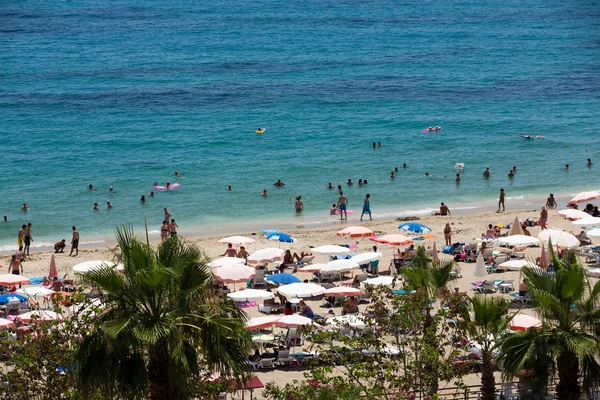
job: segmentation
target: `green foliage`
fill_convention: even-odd
[[[582,266],[574,253],[568,253],[562,260],[552,253],[555,271],[552,275],[540,274],[536,270],[524,268],[523,272],[533,300],[542,318],[543,324],[541,329],[532,329],[509,336],[503,342],[500,357],[505,374],[511,377],[522,374],[527,371],[535,371],[535,374],[526,374],[525,378],[536,392],[542,395],[549,378],[557,373],[558,377],[557,393],[560,399],[577,399],[581,397],[582,391],[598,384],[600,368],[598,361],[600,354],[599,334],[600,328],[600,311],[596,308],[600,291],[600,281],[591,288]],[[582,386],[579,381],[579,375],[583,375]]]

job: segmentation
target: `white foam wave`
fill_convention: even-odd
[[[148,231],[148,234],[151,235],[159,235],[160,233],[160,231],[158,230],[152,230]]]
[[[4,245],[0,246],[0,252],[15,251],[15,253],[18,249],[18,247],[15,243],[15,245]],[[42,242],[39,242],[35,243],[31,244],[30,248],[35,248],[52,247],[55,245],[51,243]]]

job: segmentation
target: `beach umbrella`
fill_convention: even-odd
[[[208,263],[209,268],[213,269],[215,268],[227,266],[238,265],[244,265],[246,261],[246,260],[242,258],[232,257],[221,257],[223,258],[218,258]]]
[[[311,249],[312,252],[320,254],[329,255],[344,254],[350,252],[350,249],[347,247],[335,245],[326,245],[324,246],[316,247]]]
[[[0,285],[5,286],[10,286],[22,284],[28,284],[30,281],[30,279],[26,277],[21,275],[9,274],[1,274],[0,277]]]
[[[398,229],[403,230],[410,233],[416,233],[420,234],[424,233],[428,233],[432,232],[432,229],[422,224],[414,222],[407,222],[398,226]]]
[[[337,236],[342,236],[347,235],[354,238],[359,237],[369,237],[374,235],[374,231],[368,228],[361,226],[351,226],[337,232]]]
[[[520,235],[524,235],[524,232],[521,224],[517,216],[515,216],[513,223],[509,232],[509,236]]]
[[[277,289],[278,293],[289,299],[290,298],[301,298],[317,296],[322,295],[326,289],[319,285],[314,284],[310,283],[294,283],[280,287]]]
[[[595,243],[600,239],[600,229],[592,229],[585,234]]]
[[[591,226],[595,226],[600,227],[600,218],[588,216],[587,218],[583,218],[572,222],[573,225],[585,227]]]
[[[40,286],[34,286],[30,287],[27,287],[17,290],[16,293],[21,294],[26,296],[37,297],[44,297],[49,296],[54,293],[54,291]]]
[[[317,324],[311,319],[303,316],[297,315],[289,315],[281,317],[278,321],[274,322],[277,327],[290,328],[297,328],[301,326],[310,325],[320,328],[322,327]]]
[[[516,314],[513,318],[509,323],[510,329],[514,331],[524,331],[530,328],[540,328],[542,325],[542,321],[534,317],[528,315],[522,314]]]
[[[236,246],[245,245],[250,245],[255,243],[255,240],[247,237],[241,236],[230,236],[219,240],[219,243],[227,244],[231,244]]]
[[[558,211],[558,214],[563,217],[572,220],[576,220],[590,217],[591,216],[587,213],[583,211],[574,209],[564,209],[566,210],[562,210]]]
[[[359,296],[364,294],[364,291],[362,290],[350,287],[341,286],[339,287],[333,287],[329,289],[327,289],[324,293],[325,296]]]
[[[1,318],[0,319],[0,329],[7,329],[13,326],[14,326],[14,322],[11,321],[7,319]]]
[[[62,319],[62,316],[53,311],[45,310],[34,310],[36,311],[31,311],[17,316],[16,319],[23,322],[28,323],[34,321],[34,320],[43,321],[57,320]]]
[[[107,267],[112,268],[117,267],[112,261],[94,260],[80,263],[72,267],[72,272],[82,274],[94,270]]]
[[[229,283],[233,283],[244,282],[254,278],[256,272],[255,268],[246,266],[241,264],[220,267],[214,270],[214,274],[217,279],[222,282]]]
[[[377,277],[368,279],[362,282],[362,285],[366,286],[367,285],[377,286],[381,285],[388,286],[393,286],[394,284],[394,280],[399,283],[402,279],[396,279],[395,277],[391,276],[379,276]]]
[[[54,255],[52,253],[50,262],[48,278],[51,279],[58,276],[55,259]]]
[[[265,290],[251,289],[246,289],[227,294],[227,296],[237,302],[250,301],[264,300],[268,299],[272,299],[276,296],[271,292]]]
[[[600,198],[600,191],[589,191],[585,192],[582,192],[573,197],[569,202],[568,205],[572,205],[580,203],[588,202]]]
[[[23,303],[27,301],[27,299],[25,296],[18,294],[8,293],[10,294],[6,294],[0,295],[0,305],[6,305],[6,304],[18,301],[18,302]]]
[[[548,268],[548,260],[543,242],[541,247],[540,264],[540,268],[544,269],[544,270]]]
[[[340,259],[334,260],[329,262],[321,268],[321,273],[328,272],[335,272],[337,273],[346,272],[356,268],[359,268],[359,264],[351,259]]]
[[[260,317],[256,317],[246,321],[246,326],[249,331],[255,330],[262,329],[274,326],[277,321],[282,317],[279,316],[264,316]]]
[[[397,234],[390,234],[378,237],[369,239],[379,243],[389,244],[394,246],[398,246],[405,245],[413,243],[413,240],[403,235]]]
[[[288,273],[281,273],[277,274],[266,276],[266,280],[272,283],[278,284],[281,285],[286,285],[296,283],[300,283],[301,281],[300,279],[293,275]]]
[[[323,266],[327,265],[318,263],[316,264],[310,264],[305,266],[298,269],[299,272],[308,272],[310,273],[319,272]]]
[[[484,277],[488,275],[488,274],[484,260],[481,252],[480,251],[477,257],[476,263],[474,271],[474,277]]]
[[[339,329],[340,328],[348,327],[361,330],[366,330],[366,325],[363,318],[360,316],[352,314],[347,314],[347,315],[330,318],[326,320],[326,325],[330,327]]]
[[[440,263],[440,259],[438,253],[435,241],[433,244],[432,253],[432,259],[435,264],[439,264]]]
[[[256,265],[265,264],[276,261],[280,261],[283,259],[284,251],[283,249],[275,248],[264,248],[256,251],[247,258],[248,264],[252,265]]]
[[[501,238],[498,241],[499,244],[511,247],[520,246],[527,246],[525,247],[533,246],[537,246],[541,243],[539,239],[531,236],[521,235],[512,235],[514,236],[509,236]]]
[[[567,232],[551,229],[547,229],[542,231],[538,236],[539,239],[545,242],[551,240],[552,244],[557,246],[571,249],[579,246],[580,244],[579,240],[573,235]]]
[[[367,252],[365,253],[361,253],[354,256],[349,260],[351,260],[359,265],[363,265],[369,263],[373,261],[380,260],[382,257],[382,253],[378,252]]]
[[[502,270],[521,271],[523,267],[526,267],[534,269],[539,267],[538,266],[531,262],[523,259],[518,259],[514,260],[510,260],[502,263],[498,265],[498,268]]]
[[[283,233],[279,232],[275,232],[267,236],[267,240],[275,241],[283,243],[295,243],[298,241],[297,240],[288,234]]]

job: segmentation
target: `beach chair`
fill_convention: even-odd
[[[303,339],[296,329],[292,328],[290,328],[287,335],[285,339],[285,345],[288,346],[302,346],[303,344]]]
[[[513,293],[511,293],[510,296],[512,297],[512,301],[521,303],[522,304],[526,304],[530,302],[531,301],[531,297],[529,293],[529,292],[522,296],[517,292]]]
[[[507,400],[516,400],[520,399],[520,395],[517,391],[516,393],[517,388],[515,384],[513,383],[502,383],[501,388],[501,398]]]
[[[477,253],[473,251],[469,251],[466,258],[465,257],[464,262],[468,263],[469,262],[476,262],[477,260]]]
[[[291,367],[292,363],[296,362],[296,359],[290,356],[290,351],[289,349],[287,350],[279,350],[278,355],[276,362],[279,365],[287,365]]]
[[[313,255],[305,255],[302,259],[298,260],[297,263],[299,265],[304,265],[311,264],[315,256]]]
[[[275,299],[268,299],[264,300],[263,305],[259,305],[259,311],[268,314],[280,312],[282,311],[284,306],[276,303]]]
[[[274,358],[264,358],[260,360],[259,359],[259,363],[258,368],[263,369],[268,369],[266,368],[272,369],[276,368],[275,361],[277,360]]]
[[[254,278],[252,282],[252,286],[253,288],[257,286],[267,286],[267,283],[265,279],[265,271],[263,270],[256,270],[256,273]]]
[[[600,264],[600,256],[597,254],[593,252],[588,252],[583,254],[585,257],[585,262],[588,263],[592,263],[595,265],[596,265]]]

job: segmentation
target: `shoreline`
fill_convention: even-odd
[[[235,234],[258,237],[260,229],[274,229],[287,232],[306,233],[313,231],[327,231],[339,227],[357,225],[386,224],[394,222],[399,218],[425,218],[430,216],[439,209],[426,205],[421,209],[417,210],[412,207],[393,209],[384,208],[375,214],[373,221],[365,220],[361,222],[359,213],[352,214],[346,222],[338,219],[320,220],[314,219],[299,223],[291,219],[277,219],[246,221],[236,221],[211,227],[203,226],[185,227],[179,230],[179,234],[194,242],[210,238],[222,237]],[[537,211],[545,203],[546,197],[531,196],[507,196],[506,201],[508,206],[507,211],[498,215],[502,215]],[[482,202],[464,204],[458,203],[456,207],[450,207],[452,215],[465,216],[475,216],[495,212],[497,207],[497,200],[487,200]],[[115,247],[114,229],[112,234],[101,234],[93,235],[80,242],[80,249],[97,250]],[[43,238],[31,245],[31,253],[43,253],[53,251],[54,242]],[[0,244],[0,256],[14,253],[17,249],[16,243],[11,244]],[[148,228],[150,243],[154,245],[160,243],[160,231]],[[566,203],[573,195],[562,193],[555,196],[557,203]],[[136,236],[143,238],[146,233],[142,230],[135,230]],[[57,235],[55,241],[62,240]],[[556,210],[564,208],[559,206]],[[69,243],[70,239],[65,237]]]

